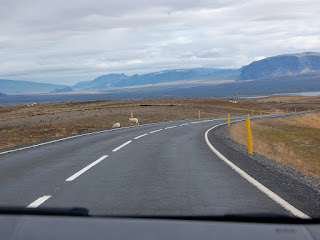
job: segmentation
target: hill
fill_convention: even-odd
[[[80,82],[73,86],[74,89],[83,91],[84,90],[99,90],[103,89],[125,87],[164,83],[180,81],[185,80],[233,80],[238,78],[241,70],[233,69],[222,69],[200,68],[194,68],[192,69],[186,69],[166,70],[164,71],[145,74],[137,74],[130,76],[123,74],[110,74],[101,76],[91,81]]]
[[[44,83],[39,83],[27,81],[20,81],[12,80],[0,79],[0,86],[1,92],[5,93],[5,94],[34,93],[43,93],[52,91],[56,89],[64,88],[67,86],[61,85],[50,84]]]
[[[253,62],[250,64],[242,68],[240,76],[240,80],[258,79],[273,78],[286,76],[290,76],[294,77],[294,75],[301,74],[316,72],[320,75],[320,53],[306,52],[308,53],[290,54],[271,57],[262,60]]]
[[[66,87],[62,89],[56,89],[50,92],[51,93],[64,93],[73,92],[73,89],[70,87]]]

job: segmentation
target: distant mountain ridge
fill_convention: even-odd
[[[236,69],[222,69],[200,68],[195,68],[191,69],[185,69],[167,70],[159,72],[155,72],[141,75],[137,74],[130,76],[123,74],[110,74],[101,76],[91,81],[80,82],[73,86],[74,89],[81,90],[94,90],[112,88],[126,87],[131,86],[137,86],[150,84],[154,84],[177,81],[188,80],[234,80],[238,78],[240,74],[240,70]]]
[[[253,62],[250,64],[242,68],[239,80],[247,80],[272,78],[292,75],[308,73],[318,71],[320,71],[320,53],[306,52],[307,53],[290,54],[282,55],[266,58],[262,60]]]
[[[33,93],[46,93],[54,90],[55,89],[67,87],[68,86],[62,85],[58,85],[45,83],[41,83],[26,81],[8,80],[4,79],[0,79],[0,90],[1,92],[6,94]]]
[[[207,86],[215,84],[215,89],[219,89],[218,85],[229,83],[229,86],[236,86],[236,83],[246,80],[250,80],[251,82],[262,81],[258,84],[252,84],[252,86],[268,86],[270,92],[272,88],[277,92],[277,84],[281,82],[287,86],[293,91],[299,91],[299,89],[306,89],[302,86],[307,80],[315,86],[314,90],[318,91],[320,84],[320,53],[310,52],[304,52],[306,53],[288,54],[266,58],[262,60],[253,62],[239,69],[225,69],[203,68],[179,69],[167,70],[143,74],[136,74],[131,76],[116,73],[100,76],[93,80],[89,81],[80,82],[72,86],[60,85],[23,81],[19,81],[0,79],[0,91],[5,94],[46,93],[64,93],[73,92],[75,93],[84,91],[101,92],[106,92],[112,89],[120,89],[124,87],[151,87],[156,88],[160,87],[163,89],[170,86],[172,92],[174,88],[178,89],[179,87],[191,89],[198,86]],[[308,89],[312,90],[310,84]]]

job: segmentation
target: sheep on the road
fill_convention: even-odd
[[[113,124],[112,128],[120,128],[120,123],[118,122],[114,124]]]
[[[129,121],[130,125],[139,125],[139,122],[137,118],[129,118]]]

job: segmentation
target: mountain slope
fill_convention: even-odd
[[[123,74],[110,74],[101,76],[91,81],[81,82],[76,84],[73,88],[79,90],[92,90],[112,88],[124,87],[145,85],[150,84],[154,84],[186,80],[229,80],[238,79],[241,70],[233,69],[221,69],[199,68],[194,69],[188,69],[168,70],[164,71],[145,74],[137,74],[130,76]]]
[[[298,74],[310,73],[311,72],[320,71],[320,53],[304,53],[283,55],[272,57],[267,58],[262,60],[253,62],[247,66],[243,67],[240,76],[240,80],[271,78],[283,76],[288,76]]]
[[[0,86],[1,92],[2,92],[6,94],[25,93],[43,93],[52,91],[59,88],[63,88],[67,86],[62,85],[49,84],[45,83],[39,83],[26,81],[22,81],[10,80],[0,79]]]
[[[56,89],[50,92],[51,93],[64,93],[73,92],[73,89],[70,87],[66,87],[62,89]]]

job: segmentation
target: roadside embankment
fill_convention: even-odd
[[[251,121],[251,127],[253,147],[254,153],[258,154],[282,164],[288,165],[308,176],[320,177],[320,113],[312,113],[308,114],[293,116],[282,118],[257,120]],[[247,146],[247,140],[245,124],[244,122],[237,122],[239,123],[232,124],[229,130],[231,138],[242,145]]]

